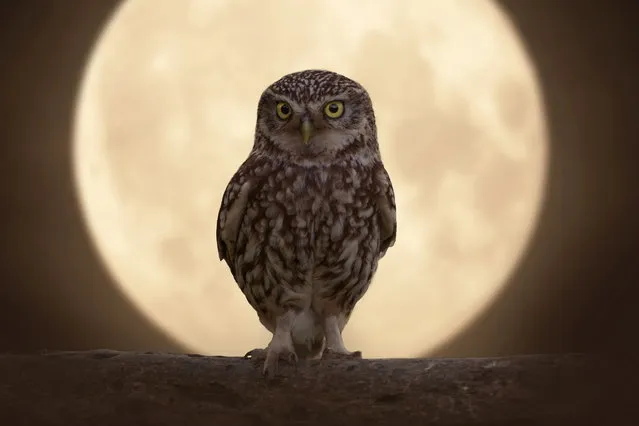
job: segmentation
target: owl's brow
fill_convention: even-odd
[[[334,101],[338,101],[345,102],[352,97],[348,95],[351,92],[347,90],[333,95],[331,94],[327,94],[321,97],[322,98],[311,99],[306,103],[311,104],[318,104],[323,105],[330,102]],[[272,100],[276,102],[286,102],[290,104],[300,104],[301,101],[285,94],[274,91],[272,89],[268,89],[266,93],[267,93]],[[359,95],[357,92],[354,94]]]
[[[290,103],[297,103],[297,101],[291,97],[288,96],[282,93],[280,93],[276,92],[271,89],[268,89],[265,93],[267,94],[270,99],[276,102],[282,102],[282,101]]]

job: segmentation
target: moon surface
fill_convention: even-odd
[[[371,287],[357,307],[343,335],[348,348],[363,351],[365,357],[420,357],[466,327],[499,293],[524,252],[535,224],[543,195],[547,148],[544,112],[534,70],[512,24],[496,4],[488,0],[327,0],[320,2],[237,0],[130,0],[122,4],[103,31],[88,62],[77,103],[73,152],[78,194],[92,240],[118,286],[148,318],[191,350],[217,355],[242,355],[248,350],[266,345],[270,338],[232,278],[225,263],[218,261],[215,234],[217,213],[225,186],[252,147],[258,97],[266,87],[284,74],[308,68],[330,69],[356,79],[369,90],[376,112],[381,152],[397,193],[398,240],[381,261]]]

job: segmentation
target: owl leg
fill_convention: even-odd
[[[326,342],[326,348],[322,358],[325,359],[335,358],[340,359],[346,359],[361,358],[362,355],[360,351],[356,351],[352,352],[347,350],[344,344],[337,316],[328,316],[324,322],[324,327]]]
[[[273,377],[277,371],[278,366],[278,362],[281,357],[288,359],[289,362],[296,364],[298,359],[294,349],[291,333],[293,323],[296,313],[293,311],[289,311],[276,319],[276,327],[271,341],[266,350],[266,357],[263,368],[263,374],[268,376]]]

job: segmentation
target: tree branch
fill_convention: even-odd
[[[606,363],[586,355],[549,355],[472,359],[406,359],[319,361],[297,367],[283,366],[278,377],[270,381],[260,375],[261,367],[256,361],[237,358],[166,354],[148,354],[100,350],[87,352],[62,352],[37,355],[0,355],[0,424],[37,426],[122,425],[222,425],[365,425],[497,425],[570,424],[583,419],[588,409],[603,403],[603,394],[593,392],[592,380]]]

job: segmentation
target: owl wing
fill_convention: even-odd
[[[396,216],[396,206],[394,192],[390,178],[384,167],[381,164],[377,171],[376,175],[378,187],[376,202],[381,241],[380,248],[380,255],[384,256],[388,248],[394,245],[396,238],[397,227]]]
[[[220,260],[225,260],[235,278],[236,272],[235,267],[236,245],[242,223],[244,219],[248,203],[253,194],[260,184],[261,179],[253,174],[251,169],[252,164],[250,157],[237,171],[228,184],[223,195],[220,208],[218,215],[216,233],[218,252]]]

